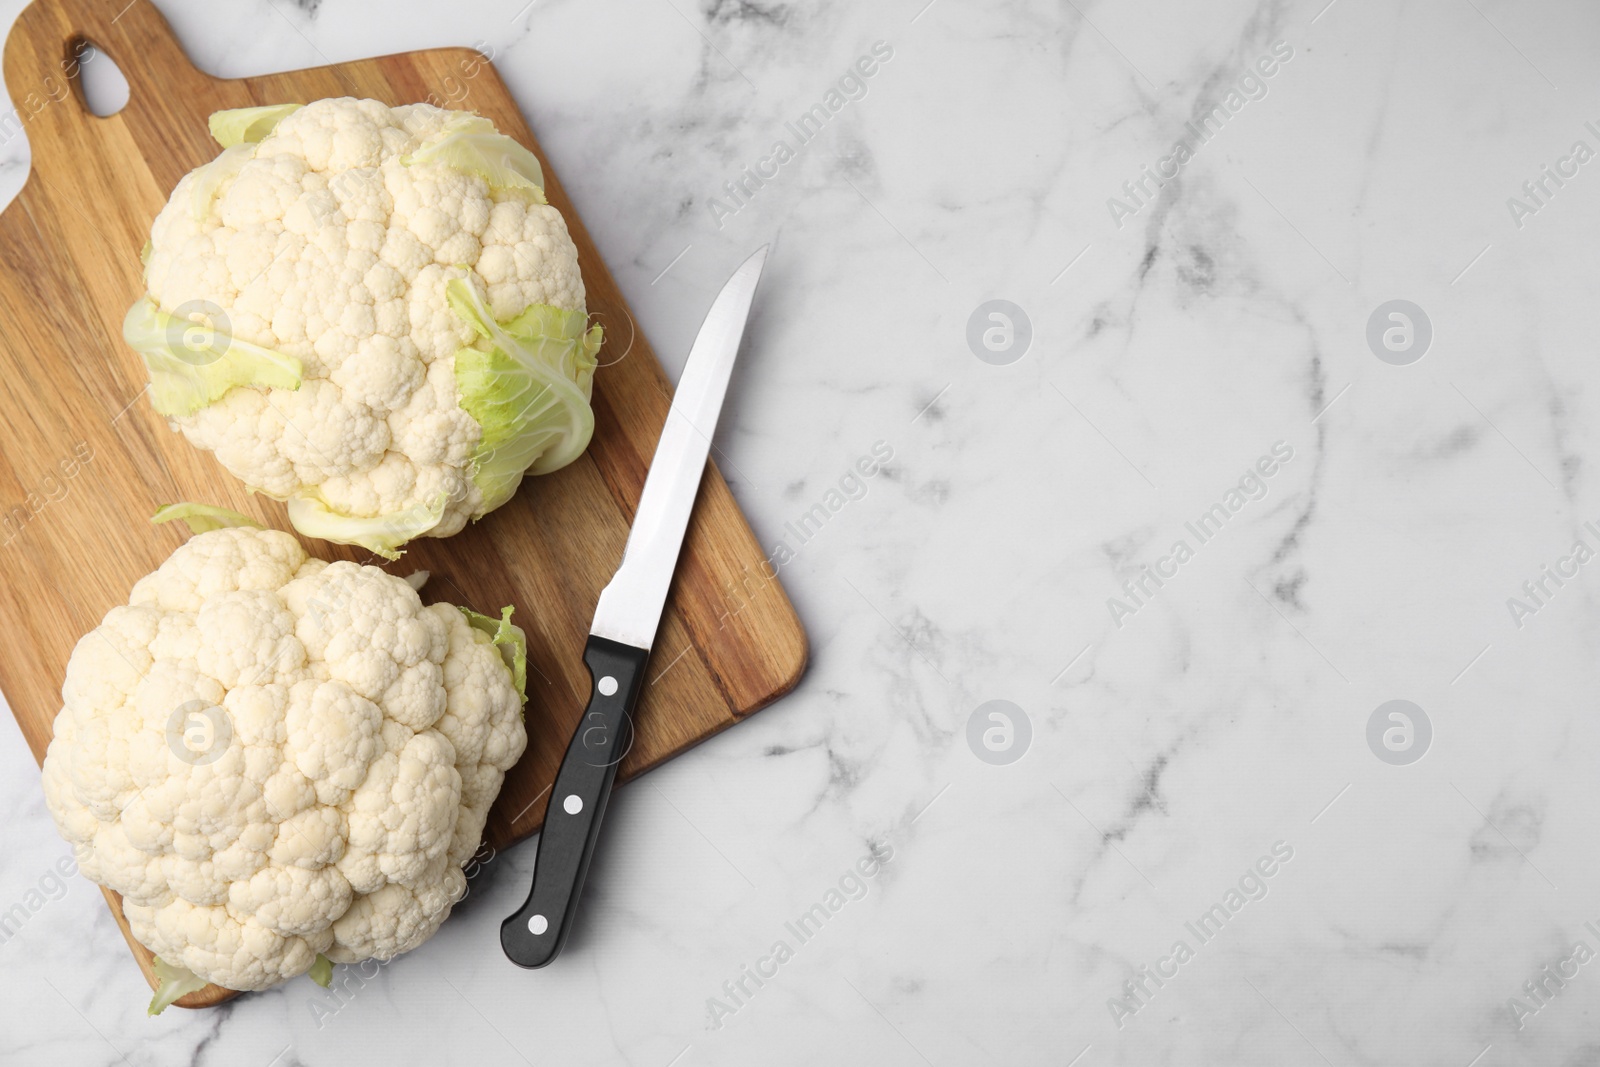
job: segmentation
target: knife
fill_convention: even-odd
[[[527,902],[501,926],[501,946],[510,961],[528,969],[546,966],[559,954],[570,932],[618,765],[631,743],[632,713],[641,691],[650,654],[757,284],[770,246],[763,246],[738,268],[716,298],[694,342],[658,442],[619,567],[599,598],[584,656],[591,673],[591,696],[554,782],[539,843],[533,882]]]

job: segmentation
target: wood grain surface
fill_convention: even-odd
[[[154,6],[125,0],[37,0],[21,14],[4,48],[4,77],[30,143],[33,164],[24,190],[0,217],[0,627],[0,685],[37,759],[44,759],[67,659],[78,639],[185,539],[181,524],[153,528],[147,519],[158,504],[191,500],[228,506],[289,530],[283,506],[250,493],[209,455],[193,448],[149,407],[143,362],[121,342],[120,320],[143,288],[138,254],[154,217],[181,176],[219,152],[207,133],[207,115],[218,109],[350,95],[399,104],[428,100],[478,112],[540,154],[550,202],[563,213],[577,246],[591,312],[608,332],[595,387],[596,431],[587,455],[557,474],[527,480],[511,502],[452,539],[417,541],[392,572],[432,571],[426,596],[489,611],[513,603],[530,642],[529,751],[508,776],[485,835],[498,849],[538,832],[550,786],[590,685],[581,653],[597,594],[617,564],[670,398],[670,383],[493,65],[469,49],[439,49],[254,78],[221,81],[194,69]],[[637,717],[636,740],[618,775],[626,781],[728,726],[794,687],[807,660],[804,632],[721,475],[711,466],[704,480]],[[97,118],[84,105],[72,58],[86,40],[112,58],[130,83],[130,100],[116,116]],[[306,541],[314,555],[372,562],[360,549]],[[178,1002],[189,1007],[213,1005],[235,994],[212,986]],[[149,953],[128,937],[135,956],[153,985]],[[116,895],[107,893],[113,912],[128,935]]]

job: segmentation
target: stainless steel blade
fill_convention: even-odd
[[[600,596],[590,633],[638,648],[649,649],[654,640],[750,308],[769,247],[764,245],[738,268],[716,298],[694,342],[649,469],[621,565]]]

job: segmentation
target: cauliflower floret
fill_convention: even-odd
[[[292,510],[297,526],[310,535],[358,543],[389,556],[409,535],[449,536],[509,497],[504,471],[496,471],[492,490],[478,485],[484,429],[465,407],[455,368],[458,350],[493,346],[446,298],[452,278],[481,293],[496,320],[505,324],[537,305],[580,316],[560,322],[560,342],[577,352],[569,361],[548,334],[537,338],[522,358],[559,364],[587,395],[599,336],[583,332],[584,287],[567,225],[533,180],[497,172],[483,160],[525,152],[478,117],[421,104],[390,108],[377,101],[340,98],[287,109],[257,142],[232,144],[214,161],[184,177],[153,224],[146,266],[147,300],[158,311],[185,315],[228,337],[299,361],[298,388],[235,379],[200,405],[169,412],[174,426],[254,489],[279,498],[315,502],[317,523]],[[428,519],[379,536],[351,521],[392,515],[422,507]],[[491,457],[525,467],[540,454],[501,446]],[[528,377],[505,386],[511,397],[528,395]],[[563,421],[564,433],[587,434],[580,419]],[[462,138],[472,142],[458,155],[440,149]]]
[[[229,527],[195,536],[135,587],[128,606],[113,608],[73,652],[43,773],[46,803],[86,876],[122,894],[133,936],[167,962],[230,989],[261,989],[305,972],[321,952],[337,962],[394,957],[432,936],[461,895],[464,863],[478,847],[489,806],[526,743],[520,696],[498,647],[449,604],[423,605],[410,584],[375,568],[310,559],[289,534]]]

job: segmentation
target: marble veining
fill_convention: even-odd
[[[809,628],[814,662],[794,695],[616,794],[581,926],[557,967],[521,973],[500,956],[496,928],[527,891],[531,846],[486,858],[452,921],[418,952],[381,967],[340,968],[333,993],[302,981],[207,1012],[143,1016],[148,993],[94,887],[59,872],[71,860],[45,814],[36,769],[9,717],[0,722],[0,911],[20,903],[27,918],[0,940],[0,1062],[22,1064],[624,1063],[660,1067],[706,1064],[1600,1064],[1600,863],[1595,859],[1599,578],[1575,545],[1600,552],[1594,303],[1600,187],[1574,141],[1596,148],[1599,10],[1570,0],[1078,2],[671,0],[506,0],[468,6],[268,1],[237,8],[158,0],[197,65],[233,77],[438,45],[473,45],[494,58],[673,375],[714,292],[750,248],[776,242],[717,442],[718,459]],[[1421,359],[1385,347],[1382,308],[1399,299],[1422,309],[1433,335]],[[1022,309],[1030,340],[984,348],[993,300]],[[27,172],[25,134],[0,140],[0,194],[13,195]],[[1377,714],[1395,699],[1421,710],[1432,733],[1415,760],[1419,723]],[[841,481],[880,442],[892,455],[871,478]],[[1026,717],[983,717],[1000,699]]]

